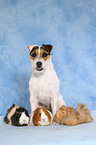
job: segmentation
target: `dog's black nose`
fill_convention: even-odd
[[[38,68],[41,68],[42,64],[42,62],[37,62],[36,64]]]

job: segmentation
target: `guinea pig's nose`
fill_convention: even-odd
[[[40,68],[41,68],[42,64],[43,63],[39,61],[39,62],[36,63],[37,67]]]
[[[24,124],[26,121],[27,120],[23,120]]]
[[[45,119],[42,120],[45,121]]]

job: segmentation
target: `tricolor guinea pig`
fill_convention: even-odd
[[[42,125],[46,126],[51,124],[52,122],[52,116],[51,112],[46,109],[47,108],[42,107],[38,107],[34,112],[33,117],[33,121],[34,125],[35,125],[37,126]]]
[[[13,104],[11,108],[10,106],[10,110],[9,108],[8,111],[5,117],[4,118],[4,122],[11,125],[18,126],[27,126],[29,122],[30,116],[29,118],[28,110],[27,110],[24,108],[17,105]]]

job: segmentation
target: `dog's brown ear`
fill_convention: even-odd
[[[50,54],[53,48],[53,46],[49,44],[47,45],[44,44],[41,46],[45,47],[45,48],[48,52]]]

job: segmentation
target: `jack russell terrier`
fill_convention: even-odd
[[[65,104],[62,97],[60,93],[59,84],[59,80],[53,67],[53,65],[51,57],[51,52],[53,48],[53,46],[51,45],[44,45],[44,44],[41,46],[33,45],[29,45],[28,48],[30,54],[30,58],[32,63],[32,70],[33,72],[29,82],[30,100],[31,107],[31,111],[30,124],[32,124],[33,112],[38,106],[38,104],[39,102],[48,106],[51,104],[52,111],[53,117],[54,117],[59,108],[63,105],[65,105]]]

